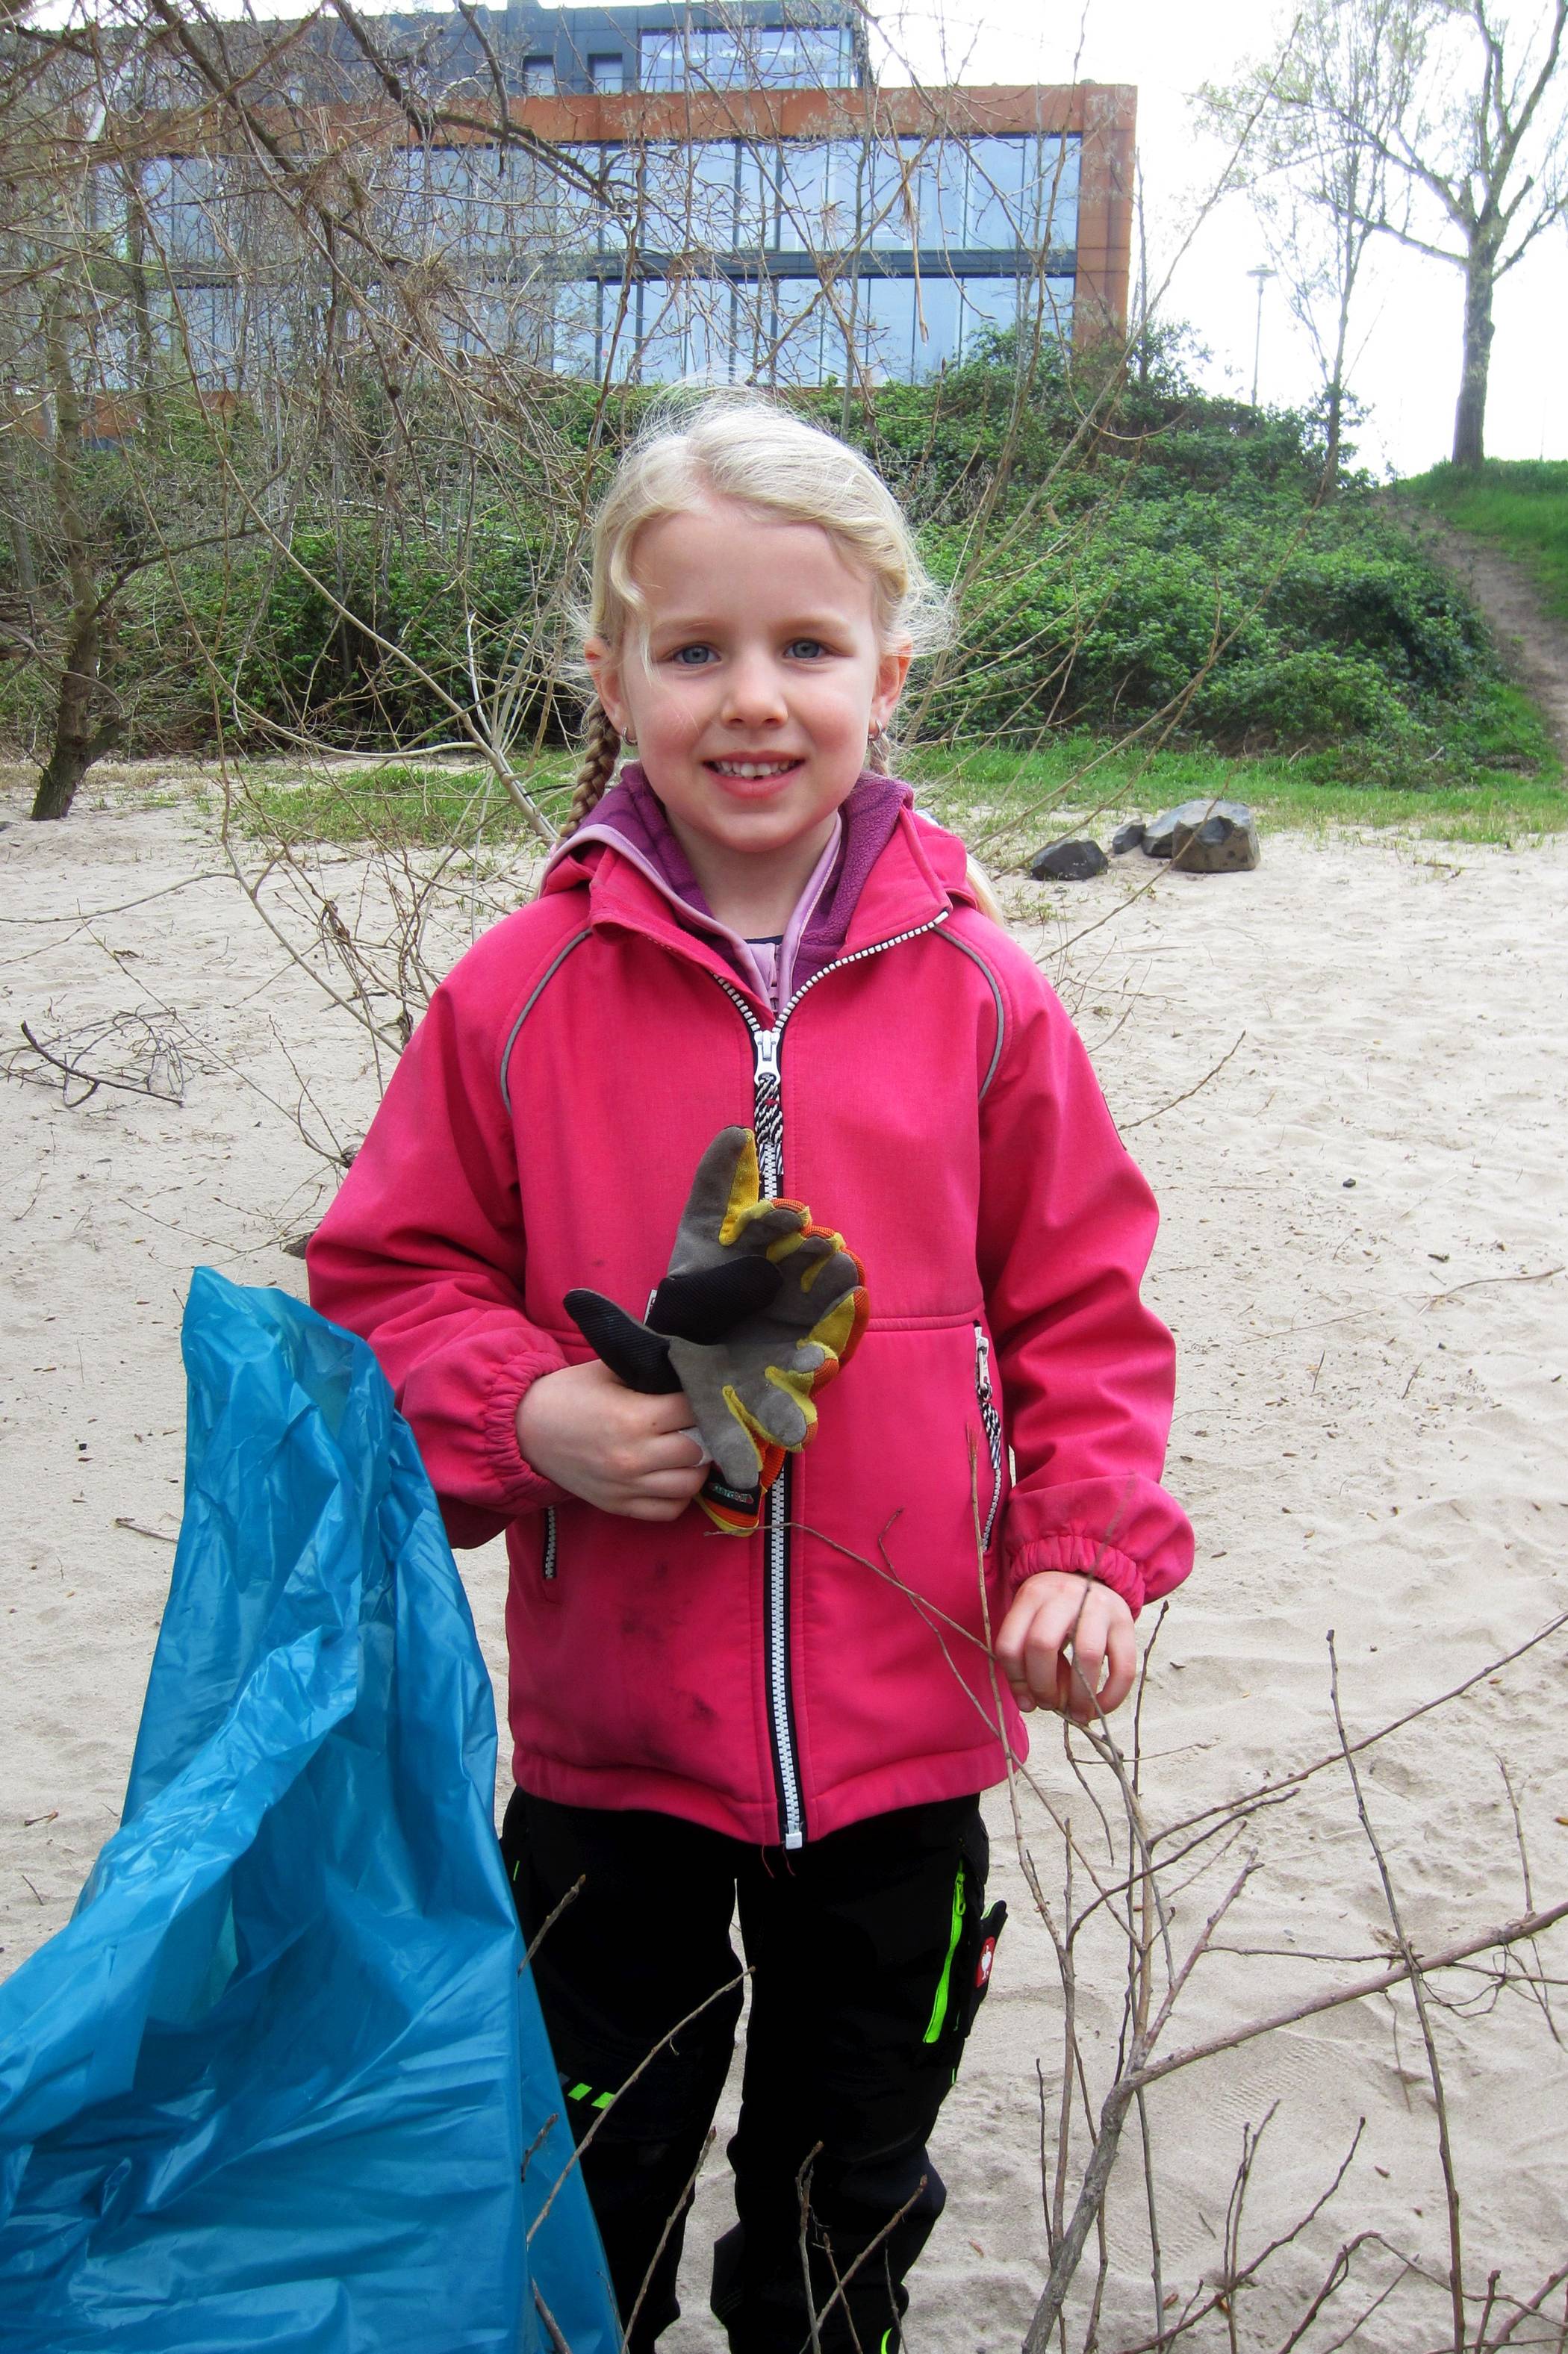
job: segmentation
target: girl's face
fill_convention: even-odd
[[[726,860],[826,843],[832,818],[864,766],[868,735],[891,718],[909,667],[909,645],[885,650],[878,639],[870,582],[846,562],[827,533],[814,525],[763,517],[735,503],[717,499],[645,525],[635,541],[630,571],[645,601],[646,644],[630,633],[620,650],[592,640],[585,650],[604,708],[622,734],[635,735],[637,755],[680,835]]]

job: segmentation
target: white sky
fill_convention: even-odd
[[[1232,80],[1243,58],[1267,50],[1274,13],[1251,0],[940,0],[942,5],[899,8],[888,0],[877,11],[922,79],[939,79],[944,46],[952,78],[980,83],[1086,80],[1137,85],[1139,142],[1155,284],[1195,219],[1224,164],[1222,150],[1199,138],[1188,96],[1202,82]],[[1383,242],[1358,322],[1366,341],[1351,386],[1371,413],[1360,439],[1363,462],[1412,473],[1449,454],[1458,373],[1462,279],[1458,270]],[[1568,231],[1560,227],[1542,239],[1499,289],[1487,423],[1488,454],[1508,458],[1568,458]],[[1203,374],[1213,385],[1251,393],[1257,288],[1245,273],[1268,257],[1245,198],[1232,198],[1202,225],[1171,278],[1166,313],[1191,322],[1213,355]],[[1313,358],[1276,284],[1264,291],[1260,398],[1278,404],[1306,403],[1317,389]],[[1558,104],[1568,104],[1568,69]]]

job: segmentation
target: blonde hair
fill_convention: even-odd
[[[884,647],[908,641],[917,654],[943,643],[948,630],[948,600],[927,572],[898,501],[867,461],[842,440],[779,408],[763,395],[731,392],[657,415],[625,454],[593,519],[589,598],[578,619],[584,637],[596,636],[614,649],[645,627],[644,603],[630,569],[635,535],[649,523],[718,496],[768,515],[816,525],[825,531],[848,562],[870,580],[878,637]],[[584,753],[567,821],[569,833],[599,801],[613,774],[622,741],[596,695],[589,703],[584,727]],[[893,747],[881,730],[868,745],[867,765],[887,774]]]

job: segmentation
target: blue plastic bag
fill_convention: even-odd
[[[120,1829],[102,1850],[70,1923],[0,1988],[0,2343],[11,2353],[232,2354],[262,2348],[329,2354],[609,2354],[621,2344],[597,2234],[576,2168],[555,2073],[492,1824],[496,1731],[490,1687],[461,1587],[414,1443],[366,1347],[281,1292],[239,1288],[198,1269],[184,1321],[189,1394],[185,1514]]]

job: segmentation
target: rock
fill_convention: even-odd
[[[1145,832],[1142,848],[1150,857],[1171,859],[1186,873],[1213,873],[1255,869],[1261,855],[1255,822],[1250,809],[1237,801],[1194,799],[1159,815]]]
[[[1112,838],[1112,854],[1121,855],[1144,845],[1148,830],[1143,821],[1132,821],[1120,827]]]
[[[1036,881],[1057,880],[1078,881],[1089,879],[1106,871],[1108,862],[1103,851],[1091,840],[1060,842],[1043,850],[1031,861],[1030,873]]]

